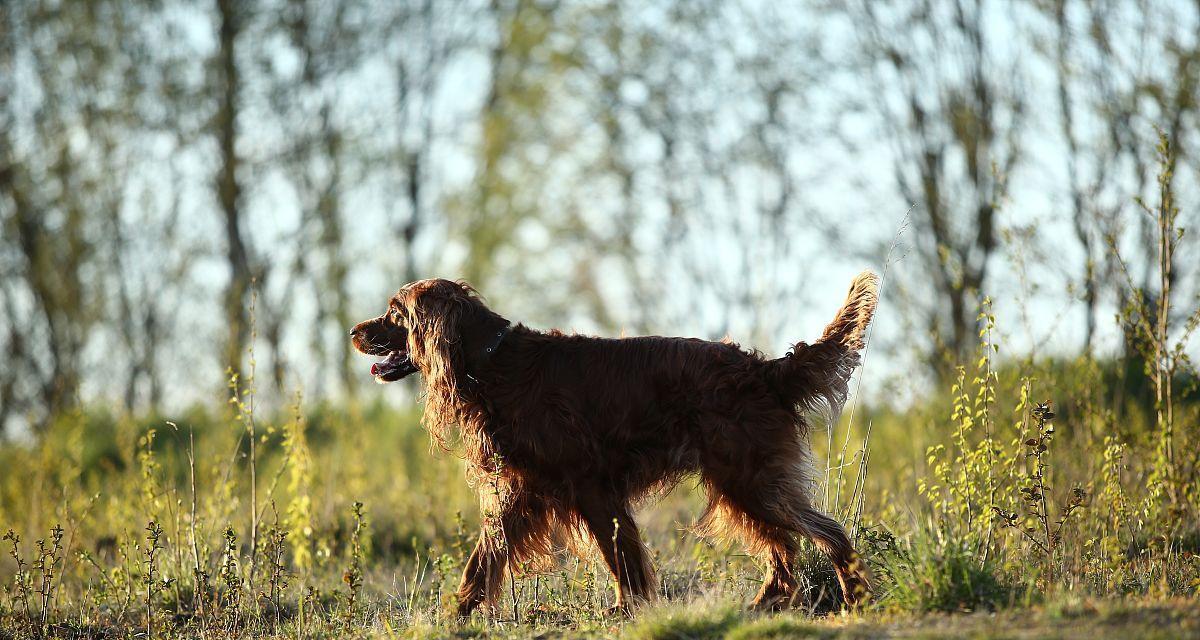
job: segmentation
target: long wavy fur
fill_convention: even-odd
[[[559,544],[598,551],[616,580],[618,604],[626,607],[655,597],[655,573],[633,517],[634,503],[695,474],[710,496],[698,529],[723,538],[740,540],[769,567],[755,605],[770,608],[790,599],[797,585],[791,569],[800,536],[809,538],[832,559],[848,604],[862,603],[869,595],[869,576],[841,526],[813,506],[806,414],[813,411],[836,414],[847,399],[850,374],[859,363],[867,329],[877,305],[878,279],[868,271],[855,278],[845,303],[815,343],[798,342],[786,356],[772,360],[731,343],[660,337],[605,339],[512,327],[493,354],[483,349],[509,322],[488,308],[468,284],[429,279],[408,285],[396,295],[403,308],[403,327],[389,325],[388,315],[359,325],[383,333],[360,336],[363,345],[378,344],[381,335],[407,335],[407,351],[425,381],[425,425],[437,446],[449,449],[460,439],[472,483],[479,494],[484,525],[458,591],[463,616],[481,603],[494,603],[505,574],[538,564]]]

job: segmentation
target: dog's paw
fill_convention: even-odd
[[[854,610],[864,607],[871,601],[872,595],[869,572],[862,560],[857,558],[844,575],[839,576],[843,592],[844,601],[847,609]]]
[[[603,610],[602,615],[606,618],[631,619],[633,615],[632,608],[626,603],[619,603]]]
[[[789,598],[781,594],[770,597],[757,598],[750,603],[749,609],[752,611],[765,613],[782,611],[788,608],[789,602]]]
[[[795,593],[795,585],[787,582],[770,579],[763,584],[759,592],[751,602],[749,607],[750,611],[765,612],[776,612],[786,610],[792,606]]]

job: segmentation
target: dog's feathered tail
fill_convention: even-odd
[[[853,280],[845,302],[816,343],[798,342],[787,355],[772,361],[771,381],[777,392],[804,411],[814,411],[826,414],[833,420],[837,418],[848,396],[848,384],[853,370],[859,365],[867,331],[878,303],[879,279],[873,272],[864,271]]]
[[[872,319],[878,302],[879,288],[879,278],[872,271],[863,271],[853,280],[846,300],[836,317],[826,328],[818,343],[834,342],[842,345],[848,350],[857,353],[863,349],[866,331]]]

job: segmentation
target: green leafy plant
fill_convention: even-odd
[[[1040,403],[1030,411],[1035,420],[1033,434],[1022,442],[1028,469],[1025,481],[1017,486],[1020,508],[1009,511],[993,504],[992,508],[998,521],[1008,529],[1020,532],[1040,554],[1047,581],[1052,581],[1060,554],[1059,549],[1064,537],[1064,530],[1072,520],[1072,516],[1082,507],[1087,496],[1083,488],[1079,486],[1073,487],[1066,501],[1059,506],[1057,519],[1051,514],[1052,490],[1047,477],[1050,468],[1049,459],[1050,447],[1055,431],[1051,423],[1055,416],[1048,403]]]

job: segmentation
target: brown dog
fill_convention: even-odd
[[[772,360],[729,343],[682,338],[648,337],[609,339],[536,331],[510,322],[488,308],[469,285],[438,279],[411,282],[394,295],[384,315],[358,324],[350,333],[357,350],[384,358],[370,368],[378,382],[391,382],[420,371],[428,389],[423,423],[443,448],[456,426],[481,503],[484,525],[459,586],[459,614],[466,616],[482,602],[494,603],[506,573],[547,555],[554,542],[575,535],[596,545],[616,581],[618,608],[649,599],[656,593],[653,569],[632,514],[633,502],[696,474],[710,497],[700,528],[723,537],[737,537],[768,564],[765,581],[753,604],[767,609],[787,604],[797,586],[792,571],[798,534],[810,539],[833,561],[847,604],[854,606],[869,597],[868,573],[840,524],[813,507],[807,414],[820,408],[835,414],[845,402],[850,374],[859,362],[865,333],[877,303],[878,279],[867,271],[854,279],[847,301],[816,343],[797,343],[789,354]]]

